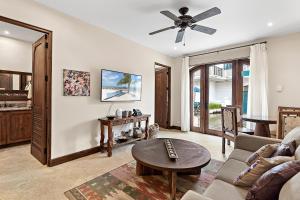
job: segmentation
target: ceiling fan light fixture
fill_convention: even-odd
[[[268,27],[272,27],[273,26],[273,22],[268,22],[267,25]]]

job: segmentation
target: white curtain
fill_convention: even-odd
[[[190,129],[190,97],[189,72],[189,57],[184,57],[182,61],[181,78],[181,130],[184,131],[189,131]]]
[[[248,100],[248,114],[254,116],[268,116],[268,70],[267,53],[267,49],[265,44],[259,44],[251,46],[250,57],[250,75],[249,79]]]

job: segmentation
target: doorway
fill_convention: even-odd
[[[41,163],[50,165],[51,155],[51,82],[52,60],[52,31],[48,30],[32,25],[15,20],[0,16],[1,28],[10,29],[8,30],[1,30],[5,35],[6,37],[18,40],[32,40],[30,49],[32,57],[31,68],[31,76],[30,80],[25,78],[20,77],[20,85],[24,82],[26,86],[19,87],[20,91],[7,89],[2,90],[1,92],[13,94],[8,97],[12,99],[2,99],[5,103],[5,108],[7,104],[7,100],[22,101],[20,100],[27,102],[27,111],[30,111],[30,115],[26,114],[26,120],[23,120],[22,115],[17,117],[2,113],[2,118],[5,122],[3,127],[0,131],[0,135],[9,134],[12,132],[17,133],[23,133],[25,129],[27,134],[29,130],[31,138],[29,138],[31,155],[41,162]],[[15,120],[15,118],[19,119],[17,126],[9,125],[11,120]],[[9,69],[14,67],[9,66],[5,66]],[[6,138],[4,142],[8,143],[9,142]],[[15,129],[17,131],[11,131]]]
[[[224,62],[201,65],[190,69],[190,114],[191,122],[190,126],[192,131],[197,132],[220,136],[222,128],[221,123],[221,107],[229,105],[238,105],[243,106],[243,111],[247,106],[247,99],[245,98],[247,91],[247,71],[249,68],[249,59],[241,59],[239,60],[235,60]]]
[[[171,111],[170,113],[171,105],[171,101],[170,103],[171,95],[171,67],[159,63],[155,63],[155,123],[159,124],[159,126],[166,129],[170,128],[170,119]]]

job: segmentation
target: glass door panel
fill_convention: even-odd
[[[197,69],[195,69],[190,72],[191,88],[190,87],[191,99],[191,130],[194,131],[198,131],[198,133],[201,129],[201,96],[202,98],[201,91],[202,91],[201,84],[201,69],[199,68]]]
[[[209,65],[208,68],[208,104],[207,109],[208,121],[208,132],[217,133],[222,130],[221,121],[221,106],[232,105],[233,83],[232,85],[233,79],[232,80],[233,72],[233,63],[221,63],[223,64]]]

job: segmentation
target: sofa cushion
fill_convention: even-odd
[[[228,159],[233,159],[238,160],[243,162],[247,161],[246,160],[253,152],[248,151],[240,149],[234,149],[232,153],[230,154]]]
[[[289,181],[284,184],[280,192],[279,196],[279,200],[299,200],[300,182],[300,171],[299,173],[292,177]]]
[[[221,168],[218,172],[216,179],[218,179],[222,180],[231,184],[233,184],[234,180],[239,176],[241,172],[248,168],[248,165],[245,163],[244,162],[233,159],[228,159]]]
[[[239,187],[233,185],[228,183],[221,180],[215,179],[212,183],[207,189],[204,193],[204,195],[214,200],[244,200],[247,194],[247,189]]]
[[[188,191],[188,192],[184,194],[184,196],[180,199],[183,200],[213,200],[210,198],[195,192],[191,190]]]
[[[299,146],[300,144],[300,126],[298,126],[288,133],[282,141],[282,143],[287,144],[293,141],[294,140],[296,141],[296,145]]]
[[[261,157],[253,164],[242,172],[236,179],[234,182],[234,185],[245,187],[251,187],[260,176],[270,169],[276,166],[285,162],[291,161],[296,159],[294,157],[282,156],[277,156],[275,157],[269,158],[265,158]]]
[[[266,200],[266,198],[274,200],[279,198],[279,195],[282,187],[289,179],[295,175],[300,172],[300,161],[291,161],[284,163],[277,166],[271,169],[262,175],[255,183],[251,188],[248,193],[246,197],[246,200]]]

